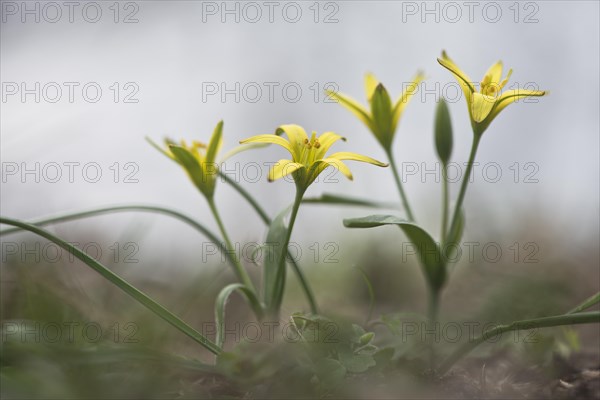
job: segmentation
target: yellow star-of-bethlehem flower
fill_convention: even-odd
[[[370,108],[369,112],[356,101],[350,97],[330,90],[326,92],[331,98],[336,100],[361,120],[374,135],[386,151],[390,151],[392,143],[397,127],[399,121],[408,102],[413,95],[417,92],[418,86],[424,78],[423,72],[418,72],[411,83],[407,86],[397,101],[393,105],[387,89],[370,73],[365,75],[365,91]]]
[[[205,144],[198,141],[193,141],[189,146],[184,139],[178,144],[169,139],[165,139],[165,148],[158,145],[149,139],[148,140],[152,145],[168,157],[179,164],[187,173],[194,185],[209,199],[213,198],[218,172],[218,168],[216,164],[216,157],[222,145],[222,139],[223,121],[220,121],[215,128],[208,144]]]
[[[262,134],[240,141],[241,144],[254,143],[266,143],[277,144],[288,150],[293,159],[281,159],[269,170],[268,180],[273,181],[291,174],[298,185],[305,189],[314,181],[323,170],[330,166],[335,167],[349,179],[353,179],[350,169],[341,160],[349,160],[365,162],[382,167],[387,167],[387,164],[366,156],[350,152],[339,152],[326,156],[327,151],[337,141],[346,139],[332,132],[325,132],[319,138],[314,131],[310,139],[301,125],[281,125],[274,134]],[[286,134],[288,141],[279,135]]]
[[[536,96],[543,96],[548,93],[546,91],[519,89],[512,89],[501,92],[508,82],[512,73],[512,69],[509,70],[505,78],[502,80],[503,64],[499,61],[490,67],[480,83],[480,90],[477,91],[471,80],[448,56],[444,50],[441,58],[438,58],[438,62],[455,76],[465,96],[467,103],[473,129],[475,133],[482,134],[493,120],[505,107],[522,98]]]

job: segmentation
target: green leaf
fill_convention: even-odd
[[[170,144],[169,147],[176,159],[186,170],[189,174],[194,176],[202,174],[201,167],[196,158],[185,148],[179,145],[175,144]]]
[[[215,304],[216,342],[217,346],[222,347],[225,339],[224,333],[225,315],[225,307],[230,295],[235,291],[239,291],[251,305],[254,305],[253,309],[261,309],[260,304],[256,307],[258,302],[253,291],[242,284],[238,283],[234,284],[231,284],[222,289],[217,298]]]
[[[580,312],[591,307],[596,304],[600,302],[600,292],[599,292],[594,295],[590,297],[576,307],[569,311],[567,314],[571,314]]]
[[[380,319],[381,319],[381,323],[388,327],[388,328],[393,335],[401,335],[403,331],[403,327],[406,322],[408,322],[412,324],[416,323],[421,324],[427,322],[428,318],[424,315],[416,313],[406,312],[401,312],[399,313],[383,314]]]
[[[378,350],[373,356],[375,362],[378,370],[383,370],[387,368],[391,364],[395,353],[394,349],[390,347],[386,347]]]
[[[359,338],[359,343],[362,345],[366,345],[370,343],[374,337],[375,334],[373,332],[370,332],[366,333]]]
[[[291,205],[279,213],[271,222],[267,235],[264,249],[263,292],[263,300],[268,310],[272,306],[278,291],[278,287],[285,282],[285,258],[283,264],[279,266],[279,262],[282,258],[281,256],[283,251],[288,251],[284,247],[283,241],[286,236],[287,228],[284,222],[285,217],[290,211]]]
[[[218,355],[221,351],[221,348],[212,342],[167,309],[114,273],[99,262],[78,248],[57,237],[45,230],[30,224],[8,218],[0,217],[0,223],[15,226],[34,233],[56,244],[80,260],[141,304],[177,329],[191,338],[213,353]]]
[[[417,254],[418,254],[428,283],[433,290],[437,291],[443,286],[446,280],[446,268],[444,259],[441,255],[439,247],[429,234],[419,226],[394,216],[388,215],[374,215],[361,218],[351,219],[344,219],[344,226],[351,228],[368,228],[386,225],[395,225],[399,226],[411,242],[415,245]]]
[[[360,206],[376,208],[395,208],[399,207],[395,204],[389,203],[377,202],[369,200],[350,196],[331,194],[327,193],[323,193],[320,197],[315,197],[302,199],[303,203],[316,204],[346,205],[351,206]]]
[[[453,352],[438,366],[437,371],[440,377],[446,374],[455,363],[470,352],[479,345],[506,332],[521,330],[529,330],[533,329],[569,325],[596,323],[600,323],[600,312],[583,312],[581,313],[576,313],[516,321],[506,325],[498,325],[491,329],[484,331],[482,335],[467,342]]]
[[[453,132],[449,110],[444,99],[441,99],[437,106],[436,110],[435,123],[434,127],[436,148],[438,156],[444,165],[446,165],[450,159],[453,145]]]
[[[257,213],[261,219],[266,225],[270,225],[271,220],[265,211],[257,201],[253,198],[251,194],[240,185],[233,179],[229,177],[225,174],[219,171],[219,175],[223,180],[225,182],[233,187],[252,207]],[[293,258],[289,257],[293,271],[295,272],[301,285],[302,289],[305,294],[310,305],[311,311],[315,314],[319,313],[314,295],[303,272],[297,262]],[[288,255],[290,254],[288,250]]]
[[[257,246],[256,246],[252,252],[249,257],[249,261],[253,264],[256,265],[260,264],[256,258],[263,255],[261,254],[264,250],[266,245],[262,244]]]
[[[364,328],[359,325],[355,324],[352,324],[352,330],[354,335],[357,342],[360,343],[360,338],[367,333]]]
[[[185,148],[177,145],[170,145],[169,147],[175,157],[182,167],[184,168],[195,185],[202,193],[208,197],[212,197],[212,191],[210,190],[209,177],[206,176],[202,167],[196,158]]]
[[[326,387],[334,387],[341,383],[345,376],[347,371],[343,364],[336,360],[329,358],[321,358],[314,363],[314,368],[315,374],[319,380],[320,384]]]
[[[349,349],[338,349],[338,355],[340,363],[345,367],[348,372],[355,373],[360,373],[365,372],[369,368],[376,364],[374,359],[372,355],[366,354],[356,354]]]
[[[146,205],[117,205],[97,208],[76,212],[71,212],[49,217],[28,221],[29,225],[44,226],[49,224],[67,222],[73,220],[101,215],[105,214],[123,212],[146,212],[166,215],[179,220],[187,224],[207,237],[215,244],[230,263],[234,262],[231,254],[224,246],[221,239],[217,235],[201,224],[190,217],[175,210],[162,207]],[[22,228],[17,227],[0,230],[0,235],[11,234],[19,231]]]

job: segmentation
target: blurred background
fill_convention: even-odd
[[[279,124],[295,123],[320,133],[331,130],[348,137],[348,142],[336,144],[335,151],[354,151],[385,161],[385,154],[369,131],[346,110],[325,98],[326,87],[350,95],[364,104],[364,73],[373,72],[396,99],[419,69],[428,77],[407,107],[396,134],[394,149],[417,220],[437,237],[440,215],[440,174],[433,143],[433,114],[440,95],[448,98],[455,135],[453,161],[464,170],[472,135],[465,102],[452,75],[435,61],[444,49],[474,81],[480,81],[489,66],[500,59],[514,72],[507,87],[550,90],[550,96],[511,104],[484,134],[466,201],[466,240],[474,243],[457,265],[444,306],[450,318],[502,320],[516,316],[560,312],[600,289],[599,221],[599,3],[591,1],[471,2],[332,1],[264,2],[149,1],[48,3],[3,1],[0,45],[1,105],[1,215],[24,220],[109,204],[138,203],[161,205],[183,211],[218,231],[207,205],[181,169],[150,146],[144,137],[207,141],[218,120],[224,119],[224,151],[234,148],[240,140],[259,133],[272,133]],[[146,214],[117,214],[56,225],[51,230],[69,241],[81,243],[124,276],[194,322],[211,321],[214,295],[232,276],[220,256],[208,251],[206,238],[179,222]],[[292,239],[300,252],[299,259],[326,310],[351,316],[365,314],[368,295],[356,266],[366,271],[375,288],[377,313],[424,308],[424,283],[413,258],[405,256],[399,243],[406,241],[398,229],[346,230],[341,219],[382,212],[402,215],[402,211],[308,205],[302,206]],[[39,304],[68,304],[87,320],[100,321],[106,327],[132,320],[128,300],[68,256],[56,257],[47,243],[25,233],[2,237],[2,319],[65,321],[73,314],[32,312],[32,293],[42,298]],[[273,215],[293,201],[294,185],[289,181],[266,182],[269,164],[287,156],[283,148],[273,147],[240,154],[222,166]],[[349,162],[355,181],[333,173],[309,188],[308,197],[332,192],[394,203],[399,201],[390,170]],[[216,199],[233,241],[240,245],[263,242],[267,230],[254,212],[226,183],[218,182]],[[290,313],[306,306],[292,276],[285,308]],[[246,307],[232,301],[232,319],[246,317]],[[596,329],[583,341],[591,350],[599,346]],[[164,337],[141,329],[140,337],[152,344]],[[508,296],[515,303],[499,310],[497,301]],[[534,294],[552,292],[552,299],[541,301]],[[457,182],[450,187],[454,199],[458,190]]]

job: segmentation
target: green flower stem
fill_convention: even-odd
[[[442,168],[442,224],[440,240],[441,245],[443,246],[445,242],[446,238],[448,221],[449,207],[449,192],[447,176],[447,169],[446,171],[447,164],[443,163]]]
[[[8,218],[0,217],[0,223],[14,226],[34,233],[56,244],[80,260],[141,304],[180,331],[200,344],[217,356],[222,351],[221,348],[201,334],[163,306],[138,289],[133,286],[87,254],[81,250],[47,231],[36,226],[26,223]]]
[[[451,224],[448,232],[453,232],[455,226],[458,222],[460,212],[465,196],[467,187],[469,183],[471,173],[481,137],[482,136],[474,133],[473,139],[472,146],[466,170],[464,175],[459,194],[455,207]]]
[[[217,223],[222,236],[225,243],[225,247],[230,254],[233,261],[234,269],[238,278],[246,287],[254,293],[256,293],[256,291],[253,283],[246,271],[243,267],[230,240],[217,209],[213,198],[207,198],[209,206],[214,217]],[[256,315],[260,315],[260,311],[259,313]]]
[[[252,195],[236,182],[225,174],[219,171],[219,174],[225,182],[231,185],[254,209],[266,225],[269,226],[272,221],[264,210],[256,200],[252,196]],[[294,258],[288,251],[288,258],[297,276],[301,286],[309,303],[312,314],[318,314],[317,302],[307,279]]]
[[[449,356],[440,366],[437,372],[441,376],[448,372],[455,363],[470,352],[476,347],[487,340],[503,333],[518,330],[526,330],[539,328],[592,323],[600,323],[600,312],[589,312],[554,316],[513,322],[507,325],[500,325],[483,333],[480,337],[466,343]]]
[[[275,316],[278,316],[279,311],[283,298],[285,283],[286,268],[285,261],[287,252],[282,250],[280,258],[277,264],[279,268],[275,279],[276,285],[276,290],[272,304],[272,310],[269,311]],[[285,239],[283,243],[283,249],[287,249],[291,238],[291,235],[300,205],[306,188],[302,187],[301,185],[297,184],[296,194],[290,217]]]
[[[411,209],[406,195],[403,188],[400,177],[398,172],[393,154],[391,150],[386,150],[386,151],[394,177],[402,202],[404,208],[406,212],[408,218],[410,222],[416,221]]]

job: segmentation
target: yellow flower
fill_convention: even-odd
[[[484,132],[495,117],[506,107],[512,103],[522,98],[534,96],[544,96],[548,92],[535,90],[517,89],[506,90],[502,94],[501,92],[508,82],[512,73],[512,69],[509,70],[505,78],[502,80],[503,64],[499,61],[490,67],[480,83],[480,91],[476,90],[471,80],[447,55],[445,51],[442,51],[442,58],[438,58],[438,62],[444,67],[454,74],[466,98],[472,125],[475,133],[480,134]]]
[[[341,160],[351,160],[365,162],[385,168],[386,164],[369,157],[349,152],[339,152],[326,156],[327,151],[337,141],[346,139],[332,132],[325,132],[318,139],[314,131],[310,139],[303,128],[297,125],[283,125],[276,129],[276,134],[267,134],[259,135],[240,141],[241,144],[254,143],[266,143],[277,144],[288,150],[293,159],[280,159],[270,170],[268,174],[268,180],[273,181],[291,174],[296,182],[301,188],[306,189],[318,176],[324,170],[329,166],[335,167],[349,179],[353,179],[350,169]],[[285,133],[289,140],[279,136]]]
[[[156,144],[149,139],[148,140],[154,147],[183,167],[194,184],[208,199],[212,198],[214,193],[218,172],[218,168],[215,161],[222,144],[222,137],[223,121],[220,121],[215,128],[208,145],[194,140],[189,146],[183,139],[178,144],[169,139],[165,139],[165,148]]]
[[[403,112],[411,97],[416,93],[419,84],[424,78],[423,72],[418,72],[412,81],[393,105],[387,90],[372,74],[365,75],[365,90],[368,102],[370,106],[370,112],[352,98],[348,96],[328,90],[327,94],[349,110],[363,122],[375,136],[385,150],[389,152],[391,147],[397,126]]]

